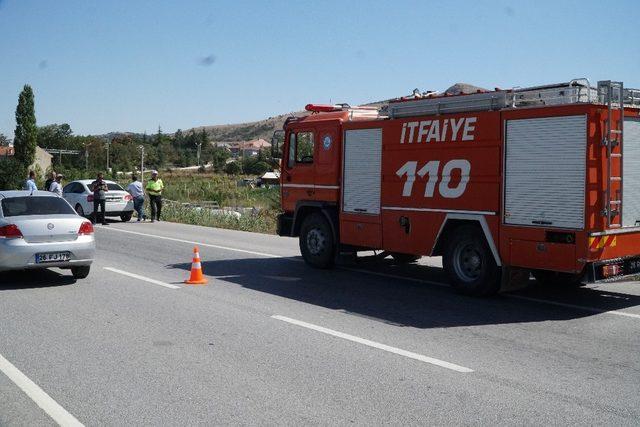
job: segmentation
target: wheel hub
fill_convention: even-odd
[[[324,235],[321,230],[317,229],[313,229],[308,232],[307,237],[307,247],[310,253],[314,255],[320,254],[325,248],[326,244],[326,240]]]
[[[483,268],[482,257],[478,248],[473,244],[467,244],[457,249],[454,261],[454,266],[458,275],[468,281],[476,280],[481,275]]]

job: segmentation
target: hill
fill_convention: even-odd
[[[301,116],[309,113],[305,111],[298,111],[270,117],[266,119],[258,121],[234,124],[212,125],[199,126],[190,129],[182,130],[185,135],[193,130],[199,132],[204,128],[208,136],[210,141],[217,142],[247,141],[261,138],[268,141],[270,140],[275,130],[282,129],[284,123],[287,118],[293,116]],[[441,93],[449,95],[456,95],[466,93],[474,93],[478,90],[486,90],[476,86],[464,83],[456,83]],[[381,100],[362,105],[381,107],[389,103],[390,100]],[[117,132],[100,136],[106,139],[111,139],[116,136],[130,134],[126,132]]]

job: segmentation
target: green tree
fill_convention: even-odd
[[[34,97],[32,89],[29,85],[25,85],[19,96],[19,99],[15,114],[16,118],[16,125],[14,141],[15,158],[20,165],[22,173],[26,175],[27,168],[34,162],[37,139],[37,130],[34,105]]]
[[[4,147],[9,146],[10,142],[8,138],[3,134],[0,133],[0,146]]]
[[[224,172],[230,175],[236,175],[241,173],[242,169],[240,163],[237,161],[232,161],[234,162],[227,163],[224,168]]]

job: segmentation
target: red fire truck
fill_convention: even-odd
[[[540,282],[563,285],[608,281],[640,273],[640,90],[624,88],[621,82],[601,81],[594,87],[584,78],[564,83],[508,90],[482,91],[452,96],[414,91],[414,95],[393,101],[381,108],[307,104],[308,116],[289,118],[285,124],[281,165],[281,200],[283,213],[278,220],[278,235],[298,236],[303,259],[312,266],[325,269],[333,265],[337,253],[379,250],[399,263],[414,261],[421,256],[440,256],[453,287],[464,294],[481,295],[495,294],[514,272],[532,272]]]

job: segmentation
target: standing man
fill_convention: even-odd
[[[49,191],[53,192],[55,194],[59,197],[62,197],[62,180],[64,176],[62,174],[58,174],[56,177],[55,181],[53,181],[49,189]]]
[[[35,181],[35,172],[30,170],[28,179],[26,180],[24,184],[23,189],[29,191],[37,191],[37,187]]]
[[[157,219],[159,222],[160,220],[161,211],[162,205],[162,193],[164,186],[162,180],[158,178],[158,173],[155,169],[151,174],[151,180],[149,180],[146,186],[147,193],[148,193],[150,198],[151,212],[151,222]]]
[[[144,192],[142,187],[142,183],[140,182],[135,174],[132,174],[132,182],[128,185],[127,190],[131,195],[133,199],[134,207],[138,217],[137,220],[139,222],[142,220],[146,220],[146,216],[144,215],[144,211],[143,207],[144,203]]]
[[[49,177],[45,182],[44,187],[44,191],[50,191],[51,184],[55,181],[56,177],[56,173],[53,171],[52,171],[49,176]]]
[[[92,221],[94,225],[98,219],[98,207],[100,207],[102,212],[102,225],[108,225],[106,222],[105,210],[106,198],[106,192],[108,191],[108,187],[106,183],[103,178],[103,174],[98,172],[97,178],[90,186],[90,188],[93,192],[93,214]]]

